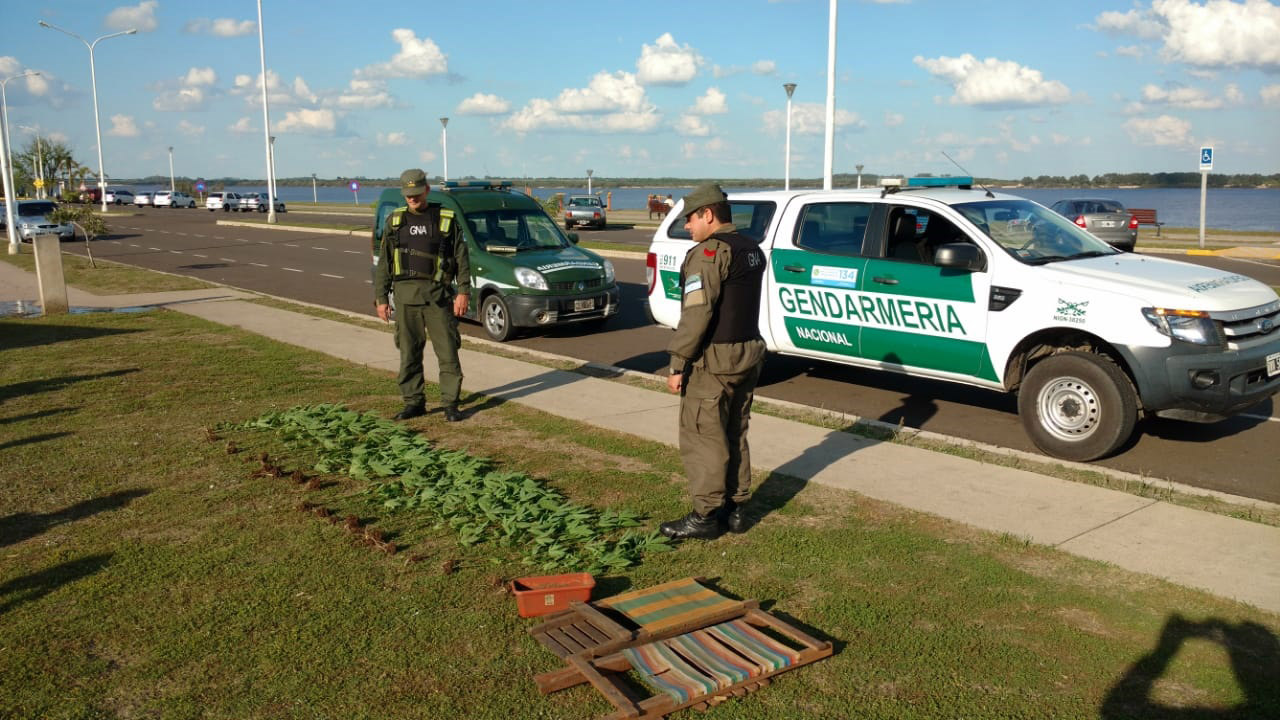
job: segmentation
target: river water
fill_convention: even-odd
[[[1047,206],[1064,198],[1096,197],[1114,199],[1126,207],[1155,208],[1160,221],[1169,227],[1196,228],[1199,224],[1199,190],[1188,188],[1124,188],[1060,189],[992,188],[996,191],[1025,197]],[[1210,228],[1249,231],[1280,232],[1280,189],[1209,189],[1206,198],[1206,226]],[[666,187],[625,187],[608,190],[592,189],[603,196],[612,192],[612,207],[625,209],[644,209],[648,195],[655,194],[664,197],[670,193],[676,200],[690,191],[691,186]],[[361,204],[368,207],[385,188],[380,186],[361,187],[357,195],[345,187],[316,187],[316,199],[320,202]],[[307,186],[280,186],[277,193],[286,203],[303,205],[313,201],[312,188]],[[534,196],[542,199],[557,193],[578,194],[587,192],[585,187],[534,187],[529,188]],[[226,189],[239,192],[266,192],[265,186],[232,186]],[[727,182],[722,185],[726,191],[749,191],[762,189],[735,186]],[[132,188],[136,191],[167,189],[167,187],[139,185]],[[526,186],[515,184],[516,189],[524,190]]]

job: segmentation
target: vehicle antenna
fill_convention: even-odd
[[[945,157],[959,168],[964,173],[972,177],[972,173],[968,171],[952,158],[944,151],[940,151]],[[985,191],[987,198],[994,198],[993,193],[987,188],[980,183],[977,183],[975,178],[975,184],[977,184]]]

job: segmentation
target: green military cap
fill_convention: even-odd
[[[402,193],[405,197],[410,197],[423,194],[428,189],[428,184],[426,176],[423,170],[419,169],[410,169],[403,172],[400,177]]]
[[[712,183],[706,183],[696,187],[687,195],[683,199],[682,215],[687,218],[691,214],[705,207],[726,201],[727,197],[718,184]]]

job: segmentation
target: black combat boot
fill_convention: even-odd
[[[677,540],[689,538],[704,539],[714,539],[722,533],[719,521],[715,515],[704,516],[692,510],[689,514],[679,519],[664,523],[660,526],[660,530],[664,536]]]
[[[744,505],[739,504],[732,500],[727,500],[718,513],[720,520],[728,531],[737,534],[744,533],[748,527],[748,520]]]
[[[445,421],[452,423],[461,421],[464,417],[463,415],[455,405],[445,405],[443,412]]]
[[[422,416],[426,413],[424,405],[418,404],[407,404],[402,410],[393,417],[394,420],[406,420]]]

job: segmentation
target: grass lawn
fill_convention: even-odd
[[[88,258],[63,252],[62,259],[65,279],[67,284],[97,295],[201,289],[216,286],[194,279],[176,276],[133,267],[101,259],[96,259],[97,268],[91,267]],[[23,254],[16,255],[0,254],[0,259],[29,272],[35,272],[33,251],[29,245],[23,245]]]
[[[312,491],[284,480],[250,476],[262,451],[287,469],[310,468],[315,457],[288,449],[272,434],[237,430],[210,441],[203,429],[301,403],[336,402],[389,415],[399,404],[391,377],[171,312],[0,321],[0,701],[0,717],[99,718],[153,717],[300,718],[576,718],[603,715],[611,708],[586,686],[539,697],[530,677],[560,663],[529,638],[502,581],[528,573],[512,551],[485,544],[463,548],[450,531],[410,512],[388,512],[368,502],[364,483],[333,475]],[[1280,713],[1280,617],[1004,536],[994,535],[777,475],[760,479],[750,533],[680,548],[598,581],[598,596],[700,574],[835,643],[835,657],[784,676],[763,690],[713,709],[711,718],[882,717],[1274,717]],[[429,440],[545,481],[578,503],[646,512],[646,530],[686,509],[678,455],[670,448],[543,415],[534,410],[472,397],[467,422],[449,426],[435,413],[412,424]],[[304,499],[381,529],[400,551],[391,557],[351,542],[346,532],[296,509]]]

